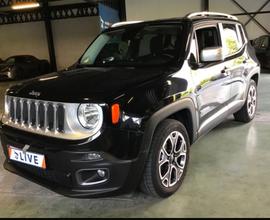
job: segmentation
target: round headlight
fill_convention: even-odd
[[[81,104],[78,109],[78,117],[79,121],[84,128],[91,130],[94,132],[96,132],[101,128],[103,120],[103,113],[102,109],[99,105],[95,104]]]

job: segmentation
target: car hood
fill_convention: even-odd
[[[115,98],[133,88],[142,84],[142,83],[150,81],[164,74],[169,74],[168,67],[165,71],[160,68],[113,68],[109,67],[105,68],[89,68],[81,68],[49,74],[24,82],[13,87],[8,91],[8,95],[16,96],[20,97],[52,101],[71,102],[84,102],[88,101],[103,102],[107,99]]]

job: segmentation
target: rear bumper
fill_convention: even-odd
[[[45,170],[14,161],[9,160],[7,145],[20,149],[22,149],[25,144],[14,136],[11,136],[2,131],[0,134],[3,148],[6,159],[4,165],[5,169],[11,172],[28,179],[62,195],[70,197],[82,198],[108,196],[112,196],[131,192],[131,191],[135,190],[140,180],[140,175],[141,171],[137,169],[142,163],[143,156],[139,156],[140,154],[135,158],[129,159],[120,159],[112,155],[111,153],[102,151],[92,151],[90,147],[86,147],[68,150],[63,146],[58,145],[54,147],[42,148],[37,144],[30,144],[30,148],[26,151],[30,152],[45,155],[47,169]],[[101,158],[95,159],[88,156],[93,153],[99,154]],[[103,171],[104,175],[100,177],[99,172]]]

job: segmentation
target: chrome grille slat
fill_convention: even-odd
[[[20,114],[20,118],[19,122],[22,126],[23,124],[23,100],[21,99],[20,98],[18,102],[20,107],[19,106]]]
[[[38,105],[38,128],[45,131],[44,127],[45,125],[45,108],[44,103],[40,101]]]
[[[41,130],[44,132],[50,132],[55,133],[57,132],[64,133],[64,129],[59,125],[63,125],[65,120],[64,116],[58,117],[57,113],[60,105],[57,103],[48,102],[44,101],[27,99],[23,98],[8,97],[8,108],[9,114],[8,116],[10,121],[22,127],[27,127],[36,130]],[[49,108],[51,109],[49,113]]]
[[[59,105],[57,109],[57,116],[58,120],[57,123],[57,127],[59,132],[64,132],[62,133],[66,132],[64,130],[64,121],[65,111],[65,107],[63,105]]]
[[[47,124],[48,130],[53,131],[55,131],[54,126],[55,120],[54,107],[55,104],[49,103],[47,106]]]
[[[16,115],[17,111],[17,102],[16,98],[13,99],[14,107],[14,121],[16,124],[17,120],[17,113]]]
[[[44,128],[42,128],[46,131],[48,128],[48,111],[47,113],[48,107],[48,103],[43,103],[44,109]]]
[[[10,98],[9,103],[9,119],[12,121],[14,121],[15,118],[14,113],[14,103],[13,98]]]
[[[20,99],[17,99],[16,104],[17,112],[16,110],[17,119],[17,123],[20,124],[21,120],[21,106],[20,102],[21,104]]]
[[[57,127],[57,123],[58,119],[57,114],[57,110],[58,106],[55,104],[53,104],[54,114],[53,130],[53,131],[57,131],[60,129],[58,128]]]
[[[27,111],[28,115],[28,123],[27,121],[28,127],[31,127],[32,126],[31,121],[31,112],[30,114],[31,108],[31,103],[28,99],[27,103],[28,109],[28,113]]]
[[[39,107],[38,109],[39,103],[40,102],[35,102],[35,110],[36,114],[35,127],[37,130],[39,127],[39,118],[38,113]]]

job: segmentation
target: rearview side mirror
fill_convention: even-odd
[[[210,47],[203,49],[201,52],[201,61],[204,62],[212,62],[223,61],[224,59],[224,55],[223,48],[221,47]]]

